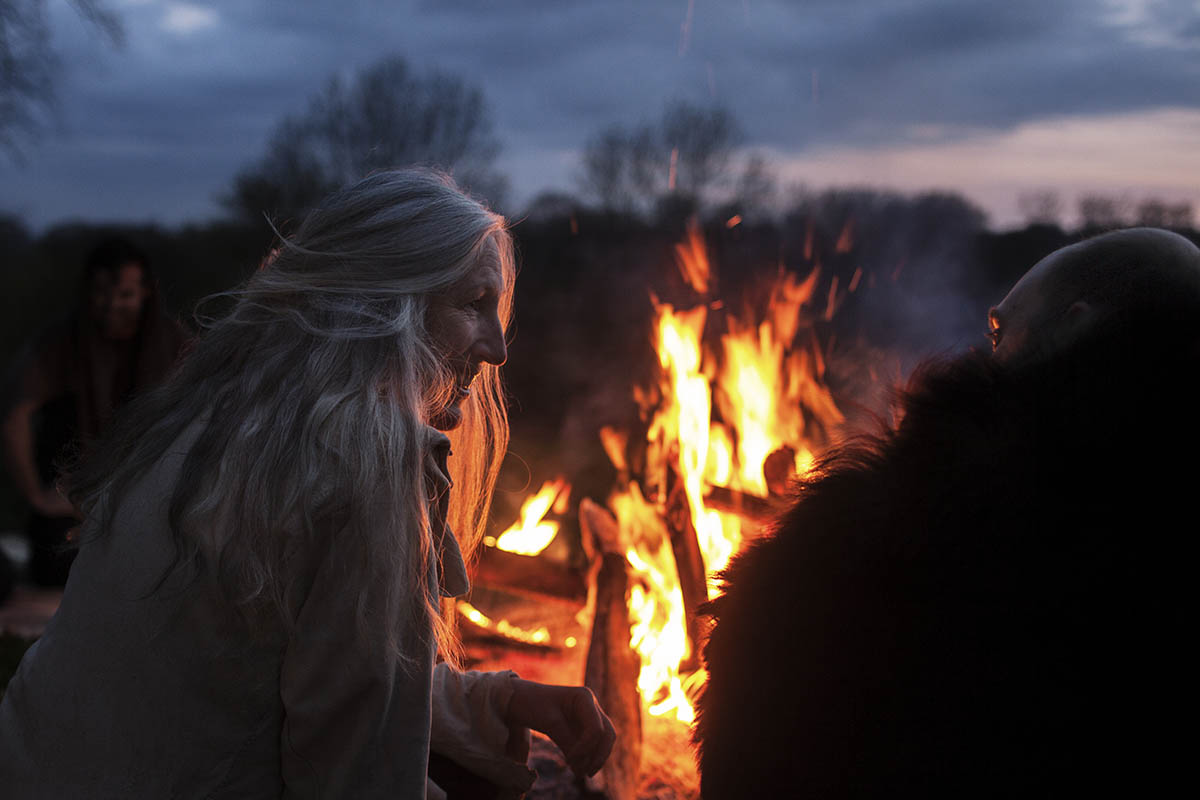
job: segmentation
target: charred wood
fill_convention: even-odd
[[[552,562],[544,558],[520,555],[488,547],[483,549],[474,571],[473,579],[475,583],[530,597],[543,601],[547,600],[581,607],[585,604],[587,596],[586,578],[580,570]]]
[[[683,483],[675,469],[671,468],[668,472],[668,489],[665,520],[669,533],[683,600],[690,654],[685,662],[680,665],[680,669],[693,670],[699,666],[699,654],[700,634],[699,609],[708,599],[705,566],[699,545],[690,507]]]
[[[604,553],[623,554],[624,549],[622,545],[619,524],[609,511],[588,498],[582,498],[579,507],[579,518],[583,550],[592,564],[597,563]]]
[[[791,486],[797,477],[795,466],[796,450],[788,445],[784,445],[769,453],[763,464],[763,472],[768,491],[773,499],[781,499],[787,496]]]
[[[757,524],[761,524],[773,521],[780,512],[786,509],[787,505],[784,501],[773,498],[769,499],[725,487],[713,487],[705,498],[705,505],[714,510],[738,515]]]
[[[628,567],[624,556],[617,553],[603,553],[596,574],[596,598],[595,613],[586,664],[584,683],[595,695],[613,723],[617,738],[612,753],[599,774],[588,780],[589,788],[601,789],[609,800],[636,800],[641,761],[642,739],[641,700],[637,684],[640,668],[640,658],[631,646],[631,626],[627,601],[629,586]]]

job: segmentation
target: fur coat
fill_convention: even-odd
[[[1093,339],[1056,358],[1007,369],[985,352],[922,366],[898,404],[900,422],[833,450],[797,490],[793,508],[734,561],[724,575],[724,595],[709,605],[713,626],[704,652],[709,673],[695,733],[705,800],[752,797],[1081,796],[1116,789],[1151,797],[1176,780],[1190,785],[1193,732],[1197,672],[1193,644],[1200,440],[1200,340],[1192,320],[1152,320]]]

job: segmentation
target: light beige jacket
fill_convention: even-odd
[[[426,779],[430,745],[444,755],[518,795],[530,787],[534,773],[506,755],[528,731],[510,731],[501,717],[512,694],[513,673],[460,673],[435,662],[434,650],[420,630],[404,630],[401,638],[414,666],[399,668],[375,641],[363,641],[354,624],[358,591],[335,549],[319,564],[292,635],[252,636],[202,564],[180,565],[156,588],[175,557],[165,512],[190,440],[186,434],[122,501],[110,536],[83,546],[73,566],[61,607],[42,638],[27,652],[0,705],[0,795],[10,800],[136,798],[441,798],[443,793]],[[467,575],[454,535],[440,526],[441,571],[430,575],[447,597],[468,591]],[[427,472],[447,491],[445,436],[432,431]]]

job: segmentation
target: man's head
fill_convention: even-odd
[[[112,340],[132,339],[138,332],[146,305],[152,294],[152,282],[148,271],[146,255],[126,239],[112,238],[99,243],[90,253],[85,265],[85,287],[90,318],[102,337]]]
[[[1200,321],[1200,249],[1183,237],[1161,229],[1135,228],[1108,233],[1055,251],[1040,261],[1018,281],[1003,300],[989,311],[989,329],[997,357],[1007,361],[1023,361],[1050,356],[1092,334],[1107,331],[1141,318],[1152,318],[1156,314],[1195,313]]]

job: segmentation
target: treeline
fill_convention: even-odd
[[[703,227],[724,297],[740,302],[763,277],[782,267],[804,275],[820,267],[822,292],[838,281],[843,295],[830,326],[842,326],[841,336],[867,337],[874,346],[916,351],[980,343],[983,313],[1023,272],[1049,251],[1113,226],[1068,229],[1043,222],[1007,232],[989,232],[983,212],[958,194],[933,192],[911,196],[868,188],[794,193],[787,207],[773,214],[743,214],[736,202],[700,210],[692,206],[666,210],[601,208],[564,194],[540,196],[516,221],[513,229],[523,261],[517,301],[521,330],[537,329],[539,349],[563,341],[562,336],[541,337],[550,329],[580,328],[586,338],[591,319],[612,340],[643,335],[630,308],[649,309],[649,291],[669,300],[684,287],[674,267],[674,248],[690,222]],[[114,232],[128,237],[148,252],[165,304],[187,322],[200,299],[236,286],[256,268],[275,238],[269,226],[244,218],[172,229],[157,226],[63,225],[34,236],[14,217],[0,217],[4,313],[0,319],[0,356],[9,360],[36,330],[69,312],[80,298],[83,257],[98,240]],[[1192,227],[1174,228],[1196,240]],[[620,320],[618,333],[603,320]]]
[[[860,189],[801,194],[779,215],[740,219],[717,207],[697,216],[713,264],[723,309],[712,314],[714,327],[723,313],[763,313],[763,283],[782,268],[802,276],[821,270],[808,323],[828,349],[828,379],[839,397],[868,406],[921,355],[984,345],[985,312],[1030,265],[1055,249],[1098,231],[1038,224],[1002,233],[987,231],[982,212],[960,196],[944,193],[913,195]],[[698,302],[675,266],[674,245],[684,237],[689,216],[665,217],[597,209],[570,197],[518,217],[513,229],[520,255],[516,322],[506,373],[513,404],[514,450],[528,465],[551,465],[603,493],[612,480],[595,432],[604,423],[628,427],[636,413],[631,386],[650,383],[656,360],[650,348],[651,294],[684,307]],[[270,229],[246,221],[171,229],[157,227],[61,226],[35,237],[13,219],[0,221],[5,312],[0,321],[0,355],[8,362],[43,325],[67,313],[78,302],[83,259],[88,249],[105,234],[123,233],[147,251],[168,307],[187,323],[197,302],[207,295],[232,288],[251,274],[273,243]],[[1181,232],[1200,242],[1195,229]]]

